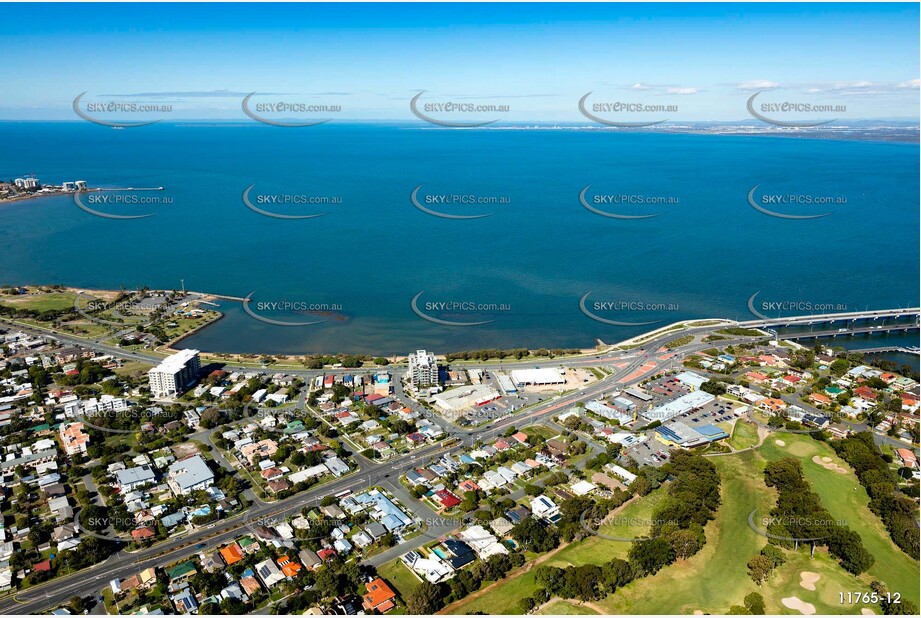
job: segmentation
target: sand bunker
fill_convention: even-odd
[[[796,610],[805,615],[812,615],[816,613],[815,606],[809,603],[804,602],[797,597],[789,597],[781,599],[781,601],[784,606],[790,609]]]
[[[831,462],[831,458],[827,457],[820,457],[817,455],[812,458],[813,462],[821,466],[826,469],[834,471],[840,474],[845,474],[849,471],[847,469]]]
[[[861,614],[864,615],[875,615],[875,613],[872,609],[868,608],[861,608]]]
[[[805,571],[800,573],[801,577],[801,581],[800,584],[804,589],[812,591],[816,591],[815,583],[820,579],[820,575],[812,572]]]
[[[696,615],[704,615],[704,612],[701,610],[695,610],[693,614]]]
[[[783,440],[777,439],[776,441],[775,439],[775,444],[782,447],[785,446],[786,446],[786,444]]]

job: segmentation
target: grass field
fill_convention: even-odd
[[[598,613],[592,609],[583,605],[579,605],[577,601],[573,601],[557,599],[550,602],[542,608],[535,614],[542,615],[598,615]]]
[[[663,569],[655,576],[643,578],[592,605],[609,614],[662,614],[725,613],[731,605],[741,604],[746,594],[757,591],[765,598],[767,613],[797,614],[781,603],[782,598],[796,597],[815,606],[818,614],[859,614],[863,605],[841,605],[839,592],[869,591],[869,584],[874,578],[918,604],[918,563],[893,545],[879,519],[867,508],[868,498],[852,472],[843,475],[811,461],[813,456],[826,457],[847,468],[828,445],[803,435],[777,434],[768,438],[758,451],[712,459],[721,474],[723,501],[716,518],[706,528],[707,544],[696,556]],[[766,515],[776,500],[775,492],[763,484],[763,469],[767,463],[792,454],[801,460],[806,476],[830,513],[856,531],[877,561],[869,571],[858,578],[847,573],[821,548],[811,558],[807,549],[786,552],[787,562],[759,589],[748,576],[746,564],[768,541],[748,527],[748,515],[753,510]],[[496,614],[520,613],[518,599],[533,594],[537,587],[532,570],[501,583],[487,593],[455,609],[455,613],[484,612]],[[592,537],[562,549],[544,564],[562,567],[590,563],[601,564],[615,557],[626,557],[630,544]],[[619,516],[640,520],[648,518],[660,496],[656,493],[628,505]],[[542,609],[540,613],[587,613],[591,608],[560,600]],[[638,536],[633,529],[606,525],[601,531],[612,536]],[[813,592],[800,584],[803,571],[820,575]],[[776,445],[779,438],[785,446]]]
[[[730,445],[737,450],[741,450],[758,444],[757,426],[741,419],[739,419],[735,424],[730,440]]]
[[[419,585],[420,581],[399,559],[389,562],[377,569],[379,575],[389,583],[405,602],[408,595]]]
[[[666,568],[654,576],[640,579],[597,603],[609,613],[692,614],[696,609],[709,613],[725,613],[731,604],[740,603],[745,595],[757,588],[748,577],[746,563],[767,541],[753,532],[747,525],[747,517],[752,509],[765,510],[775,499],[764,486],[756,460],[758,454],[750,452],[734,456],[712,458],[721,475],[723,500],[716,517],[706,528],[707,543],[701,551],[691,558]]]
[[[115,373],[122,376],[129,376],[140,377],[145,374],[153,366],[149,363],[143,363],[139,361],[126,361],[122,366],[115,370]]]
[[[885,582],[891,591],[897,591],[918,605],[921,595],[918,582],[919,563],[900,550],[891,540],[881,520],[868,509],[869,498],[846,462],[837,457],[831,447],[807,437],[787,434],[783,438],[787,446],[781,447],[769,439],[759,451],[769,462],[789,455],[791,450],[801,453],[804,472],[814,491],[820,495],[824,505],[832,516],[845,522],[849,527],[860,535],[865,546],[877,560],[868,572],[870,577]],[[812,461],[812,456],[831,457],[832,462],[849,469],[848,474],[841,474],[827,469]]]
[[[519,599],[533,595],[539,586],[535,581],[534,570],[529,570],[521,575],[505,580],[485,594],[455,608],[454,613],[462,614],[480,611],[492,614],[520,614]],[[626,559],[631,543],[603,538],[599,536],[592,536],[579,542],[571,544],[549,558],[543,564],[560,567],[575,566],[586,564],[599,564],[617,557]],[[654,492],[650,495],[626,505],[617,515],[616,524],[605,524],[599,530],[602,534],[623,538],[632,538],[645,535],[648,531],[648,526],[638,525],[650,519],[653,510],[664,495],[660,492]]]
[[[40,312],[52,310],[58,310],[73,309],[76,296],[76,292],[56,291],[54,292],[48,292],[16,296],[4,296],[0,297],[0,304],[16,308],[34,310]]]

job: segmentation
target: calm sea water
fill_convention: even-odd
[[[226,318],[187,340],[187,345],[211,351],[298,353],[324,351],[404,353],[423,346],[440,352],[483,347],[590,346],[596,338],[613,342],[652,328],[595,322],[580,311],[579,298],[591,291],[587,307],[603,318],[631,323],[717,316],[748,320],[747,300],[758,291],[758,303],[787,301],[836,304],[853,309],[918,304],[919,150],[916,144],[722,136],[538,130],[444,130],[404,126],[327,125],[300,129],[260,126],[158,125],[117,131],[85,123],[0,123],[0,176],[13,179],[34,171],[45,183],[81,179],[100,187],[164,186],[173,204],[94,206],[99,210],[122,214],[156,212],[156,217],[129,221],[98,218],[79,209],[70,197],[57,197],[0,206],[0,282],[55,283],[95,288],[180,287],[243,297],[254,291],[253,300],[339,305],[343,310],[334,316],[259,310],[272,320],[325,322],[304,328],[275,326],[250,318],[237,303],[221,302]],[[280,213],[328,213],[308,220],[273,220],[245,208],[240,195],[253,184],[252,202],[261,194],[298,194],[341,197],[341,205],[256,205]],[[845,197],[846,204],[768,206],[783,213],[833,213],[821,219],[793,220],[768,217],[752,208],[745,197],[755,184],[760,194]],[[410,192],[421,183],[420,196],[453,194],[506,198],[508,204],[422,205],[450,214],[492,214],[472,221],[445,219],[420,212],[410,201]],[[639,221],[607,218],[583,209],[577,196],[589,184],[589,195],[627,195],[666,199],[666,204],[596,205],[607,212],[661,215]],[[446,326],[422,320],[409,303],[421,291],[418,307],[430,316],[451,321],[493,321],[473,327]],[[425,303],[452,302],[507,306],[485,311],[442,311]],[[593,303],[618,301],[655,305],[655,310],[610,311]]]

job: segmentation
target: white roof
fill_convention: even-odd
[[[696,389],[706,382],[706,378],[693,372],[686,371],[676,375],[675,378],[684,384]]]
[[[514,370],[511,372],[513,381],[517,384],[557,384],[566,382],[559,369],[551,368],[542,368],[538,369],[532,369]]]
[[[584,480],[580,480],[579,482],[575,483],[570,487],[573,492],[578,496],[584,496],[592,491],[597,487],[592,483]]]
[[[184,349],[171,356],[164,359],[158,366],[154,368],[155,371],[174,372],[182,369],[187,362],[199,354],[199,350],[189,349]]]
[[[683,413],[704,405],[714,400],[714,396],[704,391],[694,391],[642,414],[643,417],[651,421],[658,420],[664,421]]]

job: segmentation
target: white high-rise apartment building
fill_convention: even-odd
[[[429,353],[424,350],[417,350],[416,352],[410,353],[408,358],[409,366],[409,378],[412,384],[416,387],[420,387],[438,385],[439,381],[438,367],[434,353]]]
[[[175,396],[183,392],[197,381],[201,368],[198,350],[185,349],[165,359],[157,366],[148,371],[150,389],[153,397],[160,398],[166,398]]]

